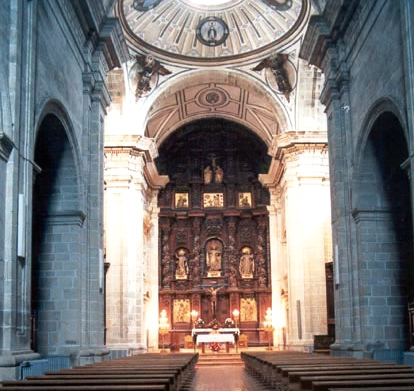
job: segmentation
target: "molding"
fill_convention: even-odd
[[[327,132],[323,131],[308,132],[302,131],[300,132],[287,132],[274,137],[268,153],[273,157],[268,173],[259,175],[259,181],[267,188],[271,188],[278,185],[286,171],[286,163],[291,155],[305,152],[318,150],[321,152],[326,151],[328,154],[327,137]],[[320,178],[320,176],[315,176],[313,172],[309,177],[316,177]]]
[[[13,142],[6,133],[2,132],[0,132],[0,159],[1,159],[7,162],[11,153],[12,150],[15,146]]]
[[[395,216],[395,211],[388,209],[384,208],[368,209],[360,209],[354,208],[351,213],[355,223],[359,223],[365,221],[388,221],[392,220]]]
[[[144,177],[149,187],[154,190],[158,190],[166,186],[169,181],[168,175],[159,175],[157,168],[153,160],[158,156],[158,149],[154,139],[145,137],[140,135],[125,135],[121,136],[113,135],[107,135],[105,138],[105,154],[124,154],[125,156],[129,156],[133,155],[142,157],[144,165],[143,166],[143,171]]]
[[[63,211],[56,211],[49,214],[45,216],[45,220],[47,225],[77,225],[82,227],[84,221],[87,215],[82,211],[78,210],[65,210]]]

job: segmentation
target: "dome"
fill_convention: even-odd
[[[202,0],[121,0],[117,12],[120,17],[130,47],[136,52],[152,52],[159,58],[189,65],[214,65],[224,63],[232,63],[241,60],[245,61],[254,56],[270,53],[294,39],[303,28],[309,14],[309,0]]]

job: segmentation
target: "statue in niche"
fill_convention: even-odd
[[[251,248],[249,247],[244,247],[242,250],[242,255],[240,259],[239,267],[239,271],[242,278],[253,278],[254,270],[255,268],[254,259]]]
[[[210,184],[212,181],[212,171],[210,167],[211,166],[207,166],[204,170],[204,183],[206,184]]]
[[[224,175],[224,171],[223,170],[220,166],[216,166],[215,173],[215,182],[218,183],[222,183]]]
[[[187,253],[185,249],[181,248],[182,249],[178,249],[175,255],[175,256],[177,260],[176,275],[175,274],[176,279],[186,279],[188,278],[189,270],[188,266]]]
[[[206,261],[207,267],[208,277],[217,277],[221,276],[221,271],[222,249],[222,245],[220,241],[213,239],[208,242],[206,248]]]

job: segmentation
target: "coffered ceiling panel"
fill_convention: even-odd
[[[183,124],[199,118],[214,117],[226,118],[243,124],[247,126],[262,138],[265,142],[270,144],[273,136],[280,133],[279,123],[272,107],[259,95],[236,86],[229,86],[217,83],[209,83],[188,87],[172,94],[168,98],[157,101],[151,110],[147,127],[147,136],[156,139],[157,143],[161,143],[166,136]]]

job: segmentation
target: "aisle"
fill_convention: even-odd
[[[258,381],[245,371],[244,367],[238,366],[218,366],[216,367],[201,367],[196,369],[196,374],[191,384],[185,391],[270,391]]]

